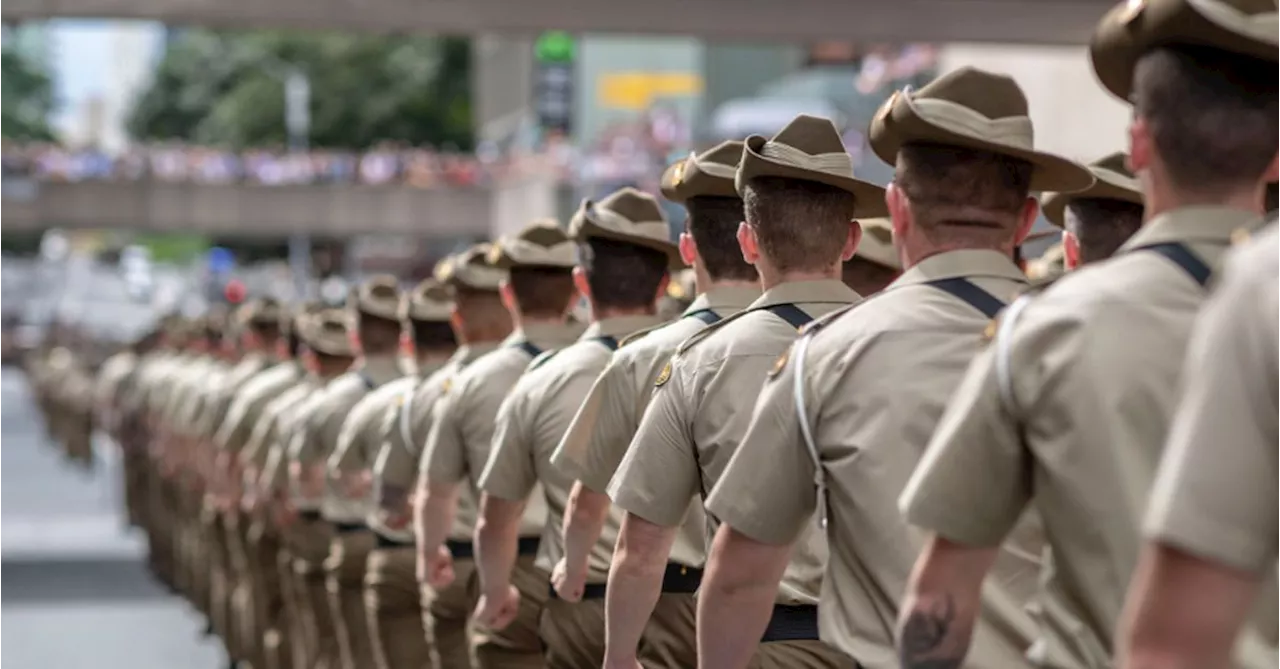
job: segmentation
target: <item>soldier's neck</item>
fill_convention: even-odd
[[[838,262],[828,267],[817,269],[812,269],[785,271],[777,271],[767,263],[761,262],[756,265],[760,275],[760,285],[765,292],[781,284],[808,281],[840,280],[841,274],[841,268]]]

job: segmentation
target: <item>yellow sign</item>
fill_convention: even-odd
[[[656,98],[692,96],[700,94],[704,87],[704,81],[700,75],[692,73],[670,72],[663,73],[647,72],[615,72],[601,75],[598,81],[598,103],[608,108],[642,111],[649,108]]]

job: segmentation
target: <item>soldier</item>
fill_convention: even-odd
[[[436,267],[435,278],[453,294],[451,321],[459,348],[444,366],[420,382],[404,399],[385,414],[381,432],[382,447],[374,467],[374,509],[368,523],[378,534],[383,560],[371,560],[366,582],[381,590],[413,588],[417,595],[411,602],[408,595],[377,597],[377,636],[392,667],[435,667],[464,669],[471,666],[468,621],[475,601],[469,586],[473,570],[469,559],[457,557],[470,542],[470,533],[474,525],[474,503],[468,490],[460,492],[459,518],[447,542],[455,556],[455,582],[437,592],[418,579],[410,498],[438,399],[447,393],[457,375],[478,358],[494,350],[511,332],[511,319],[498,292],[502,272],[494,271],[487,261],[490,244],[479,244],[456,256],[447,258]],[[391,569],[407,558],[407,574],[402,567]]]
[[[579,265],[574,271],[575,286],[589,302],[593,320],[576,344],[537,359],[503,402],[490,456],[480,480],[481,514],[476,536],[480,582],[484,585],[476,618],[481,624],[501,628],[519,612],[519,591],[510,585],[515,552],[523,503],[540,482],[548,510],[535,567],[550,572],[565,600],[552,589],[539,625],[549,667],[599,667],[604,657],[604,585],[618,521],[615,517],[608,530],[589,541],[562,542],[561,529],[573,479],[551,464],[551,457],[593,383],[624,336],[659,325],[655,303],[665,291],[669,270],[683,266],[660,206],[653,197],[625,187],[596,202],[585,199],[570,223],[570,236],[578,246]],[[588,566],[566,575],[563,560]]]
[[[358,504],[370,529],[376,531],[378,526],[368,522],[375,507],[372,496],[372,469],[381,447],[386,414],[425,378],[441,368],[456,350],[457,342],[449,323],[452,306],[448,288],[431,278],[419,284],[406,298],[405,311],[410,327],[415,373],[385,384],[367,395],[352,408],[339,435],[337,449],[329,460],[330,484],[354,507]],[[415,574],[415,553],[411,546],[386,546],[379,535],[366,565],[364,598],[374,660],[379,669],[421,666],[430,662],[420,608],[420,593]]]
[[[842,281],[861,296],[869,296],[878,293],[893,282],[902,272],[902,263],[894,246],[891,220],[884,218],[867,218],[858,221],[863,233],[854,256],[842,264]]]
[[[751,636],[766,628],[771,598],[740,595],[775,587],[794,542],[804,539],[815,509],[831,543],[831,556],[820,605],[822,638],[868,667],[897,666],[892,634],[900,594],[919,543],[897,513],[896,499],[926,445],[935,421],[960,379],[987,322],[1026,285],[1026,278],[1012,260],[1012,251],[1027,234],[1038,215],[1032,189],[1078,190],[1093,182],[1086,168],[1034,149],[1026,99],[1013,79],[966,68],[945,75],[919,90],[896,93],[875,117],[868,134],[872,150],[897,170],[886,197],[906,273],[878,295],[809,327],[793,349],[779,357],[756,404],[751,424],[707,502],[707,510],[723,522],[713,545],[699,607],[699,643],[721,649],[708,666],[746,666]],[[982,628],[983,649],[974,666],[1018,667],[1034,626],[1017,601],[998,593],[989,603],[992,626]],[[985,118],[985,125],[954,126],[955,117]]]
[[[502,300],[508,307],[516,329],[499,348],[471,364],[456,377],[444,397],[438,402],[424,453],[415,509],[419,579],[441,592],[456,579],[453,559],[470,560],[475,552],[472,542],[446,542],[459,528],[454,521],[465,519],[457,513],[461,485],[465,481],[474,493],[489,454],[500,404],[535,357],[571,344],[583,330],[565,320],[577,297],[571,272],[574,262],[575,246],[554,221],[536,221],[517,234],[501,241],[490,250],[489,267],[467,266],[464,270],[501,283]],[[515,554],[489,557],[516,562],[512,582],[520,591],[520,607],[514,621],[503,629],[481,628],[475,634],[474,656],[480,668],[545,667],[537,625],[547,594],[547,572],[533,565],[545,519],[545,505],[539,492],[531,495],[524,513]]]
[[[1173,412],[1186,343],[1207,282],[1236,232],[1258,226],[1266,184],[1276,179],[1277,111],[1277,18],[1272,3],[1164,0],[1118,6],[1104,17],[1091,46],[1095,73],[1112,93],[1134,102],[1129,161],[1143,188],[1147,222],[1109,261],[1067,275],[1036,296],[1021,298],[993,328],[994,342],[976,358],[904,492],[900,505],[908,520],[932,533],[920,555],[902,608],[900,646],[906,666],[962,661],[967,651],[981,585],[999,544],[1032,501],[1043,520],[1053,555],[1043,574],[1043,613],[1034,660],[1048,666],[1111,666],[1114,631],[1139,548],[1139,521]]]
[[[735,184],[744,201],[745,220],[737,235],[745,259],[756,266],[765,292],[745,310],[705,328],[683,343],[655,381],[656,389],[635,436],[608,489],[615,504],[626,511],[608,583],[609,666],[636,666],[635,651],[660,593],[664,564],[691,499],[706,499],[745,430],[756,391],[773,361],[809,322],[861,298],[840,281],[841,263],[852,256],[861,236],[855,217],[884,215],[884,189],[854,178],[852,162],[830,120],[800,115],[771,139],[754,135],[746,140]],[[756,661],[762,666],[852,666],[852,662],[817,640],[816,605],[825,549],[817,532],[797,549],[782,588],[777,589],[776,621],[762,637]],[[718,649],[699,645],[699,662],[725,660]],[[708,516],[708,534],[718,521]]]
[[[1275,667],[1277,640],[1275,580],[1277,509],[1276,455],[1277,431],[1277,322],[1280,318],[1280,243],[1274,223],[1251,243],[1234,253],[1215,292],[1198,317],[1189,347],[1184,390],[1153,489],[1144,527],[1148,542],[1136,569],[1118,639],[1117,667]],[[1233,643],[1243,626],[1262,641],[1231,658]],[[1250,603],[1257,599],[1250,617]]]
[[[374,664],[363,598],[363,581],[368,553],[375,540],[364,524],[364,510],[337,494],[327,477],[327,459],[336,450],[343,423],[354,406],[368,393],[404,375],[399,360],[402,307],[402,294],[394,277],[378,276],[365,280],[350,297],[347,310],[354,322],[361,359],[348,373],[327,385],[317,405],[300,424],[300,429],[291,437],[289,456],[290,481],[295,501],[308,506],[307,512],[314,512],[314,505],[319,504],[319,514],[333,529],[330,552],[323,565],[343,668],[348,669],[367,669]]]
[[[742,202],[734,187],[734,174],[742,153],[742,142],[727,142],[671,166],[662,177],[663,196],[688,208],[688,217],[679,244],[681,256],[698,278],[694,289],[700,291],[677,320],[625,339],[594,384],[553,456],[553,464],[577,479],[565,510],[564,545],[593,545],[607,531],[615,538],[619,530],[605,491],[635,433],[659,373],[678,345],[701,329],[746,307],[761,295],[756,269],[744,260],[735,235],[742,218]],[[691,503],[681,531],[677,533],[663,577],[662,593],[643,632],[639,659],[654,667],[696,666],[694,630],[695,593],[699,583],[703,561],[703,518],[700,502]],[[574,561],[565,556],[555,570],[564,577],[556,584],[559,596],[568,602],[576,599],[564,585],[583,582],[588,569],[587,553],[580,551]],[[606,616],[606,626],[620,616]]]
[[[1062,253],[1064,271],[1109,258],[1141,227],[1143,218],[1143,201],[1139,184],[1127,165],[1128,156],[1122,152],[1112,154],[1090,164],[1089,168],[1096,180],[1092,187],[1076,193],[1048,193],[1041,200],[1043,214],[1050,223],[1063,229]]]

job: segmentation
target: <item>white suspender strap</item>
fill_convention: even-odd
[[[416,390],[416,386],[406,391],[405,399],[400,408],[399,423],[399,428],[401,436],[406,446],[412,448],[411,410]]]
[[[814,480],[817,498],[816,503],[819,526],[825,530],[828,520],[825,475],[818,448],[810,427],[805,396],[805,382],[804,377],[806,353],[813,329],[801,335],[797,341],[792,356],[795,360],[793,395],[797,417],[804,442],[814,466]]]
[[[1015,412],[1016,408],[1013,385],[1011,360],[1012,350],[1012,333],[1014,325],[1020,314],[1034,297],[1030,294],[1024,294],[1016,299],[1006,310],[999,323],[996,334],[996,358],[995,363],[999,395],[1006,411]]]

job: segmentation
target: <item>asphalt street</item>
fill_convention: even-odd
[[[0,619],[0,663],[9,669],[217,669],[227,664],[219,643],[202,635],[203,621],[181,600],[168,594],[153,581],[143,565],[144,543],[123,521],[119,490],[120,466],[107,444],[98,443],[98,465],[92,474],[72,467],[46,439],[20,370],[5,368],[0,373]]]

